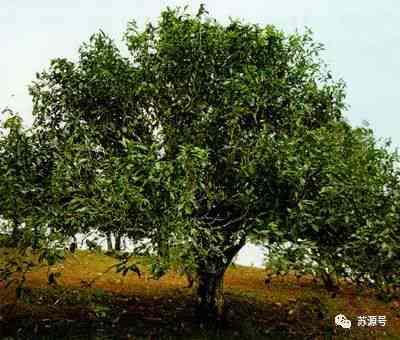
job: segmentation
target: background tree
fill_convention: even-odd
[[[22,239],[23,233],[30,229],[31,237],[38,233],[38,227],[34,222],[41,209],[45,206],[49,198],[46,191],[49,185],[51,168],[52,164],[51,154],[47,143],[42,143],[32,131],[23,127],[21,116],[9,109],[3,111],[6,116],[0,132],[0,218],[12,224],[11,245],[16,246]],[[26,240],[35,243],[34,239]]]
[[[9,131],[3,132],[0,149],[1,155],[1,180],[2,186],[0,187],[2,200],[1,205],[1,218],[12,221],[12,239],[17,242],[19,228],[23,222],[24,211],[28,210],[30,205],[27,205],[27,196],[17,195],[27,187],[23,185],[29,181],[30,173],[27,173],[26,163],[24,157],[20,154],[27,151],[24,155],[29,157],[29,144],[28,138],[22,128],[22,119],[17,115],[11,115],[2,126],[2,128]],[[3,113],[8,112],[5,109]]]
[[[151,127],[145,113],[137,104],[137,89],[139,85],[135,73],[135,68],[129,63],[127,59],[122,57],[113,43],[102,31],[92,36],[89,42],[82,45],[79,51],[79,59],[76,64],[65,59],[56,59],[51,61],[50,69],[39,74],[30,89],[34,104],[33,114],[35,118],[34,125],[40,133],[48,138],[57,138],[60,165],[67,162],[61,158],[66,157],[71,161],[77,158],[70,153],[81,147],[80,155],[87,161],[75,168],[75,175],[80,176],[81,170],[85,172],[84,180],[85,184],[80,186],[78,196],[93,196],[92,185],[101,171],[105,175],[104,170],[100,164],[101,158],[116,156],[124,156],[124,149],[121,142],[123,138],[139,141],[145,145],[152,140]],[[121,248],[121,237],[125,232],[125,225],[120,221],[113,220],[114,225],[100,219],[92,222],[91,228],[95,228],[107,235],[108,246],[112,248],[111,239],[111,233],[115,234],[116,248]],[[68,201],[77,200],[76,192],[71,192],[69,196],[64,195],[60,202],[61,206]],[[70,233],[76,233],[80,228],[77,222]]]
[[[31,129],[25,129],[22,125],[22,120],[19,115],[8,109],[3,111],[7,115],[1,127],[0,134],[0,217],[1,221],[0,230],[5,232],[1,241],[1,247],[15,247],[19,251],[4,252],[0,272],[0,281],[15,282],[17,298],[22,297],[23,291],[22,287],[26,279],[26,274],[37,265],[27,254],[33,252],[38,255],[39,263],[46,262],[50,267],[63,258],[63,254],[57,248],[64,240],[63,235],[48,229],[49,223],[46,213],[52,205],[52,198],[49,190],[51,186],[54,148],[51,140],[44,141]]]
[[[349,250],[358,252],[360,248],[353,243],[353,238],[363,232],[368,225],[373,226],[377,235],[381,233],[383,225],[389,226],[386,221],[388,212],[396,207],[396,195],[399,176],[396,166],[398,159],[397,154],[378,144],[371,130],[364,128],[352,129],[345,121],[310,131],[305,131],[297,138],[286,141],[281,149],[279,164],[280,177],[287,182],[294,194],[293,204],[287,208],[286,223],[288,229],[280,229],[282,239],[279,243],[290,241],[293,246],[287,246],[278,250],[279,255],[290,262],[290,268],[311,270],[322,278],[327,289],[334,289],[337,285],[337,276],[354,278],[357,271],[354,266],[358,261],[353,262],[355,253],[350,255]],[[371,274],[377,272],[377,268],[365,265],[363,272]],[[309,251],[302,254],[302,245],[307,247]],[[373,262],[380,262],[377,257]],[[274,248],[277,244],[269,244]],[[374,239],[369,235],[370,242]],[[390,229],[394,227],[392,222]]]

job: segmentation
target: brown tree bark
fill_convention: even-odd
[[[11,239],[13,243],[13,247],[16,246],[17,246],[19,240],[20,232],[19,225],[20,225],[18,220],[16,216],[14,216],[12,220],[13,220],[13,227],[11,235]]]
[[[120,251],[121,249],[121,235],[120,233],[116,233],[115,236],[115,249],[116,251]]]
[[[337,292],[339,289],[339,284],[336,276],[334,273],[330,273],[322,272],[321,274],[321,278],[323,282],[325,287],[328,291]]]
[[[216,273],[200,272],[197,273],[197,283],[196,285],[198,301],[197,312],[197,316],[199,320],[208,322],[213,321],[217,322],[222,320],[223,314],[224,299],[223,294],[223,284],[225,269]]]
[[[224,277],[226,270],[232,261],[234,257],[245,244],[245,238],[242,238],[238,244],[232,246],[225,251],[225,256],[226,262],[222,262],[221,259],[215,259],[215,266],[217,270],[211,272],[204,269],[201,265],[197,271],[195,286],[194,288],[197,294],[197,306],[196,315],[200,322],[209,322],[218,324],[219,322],[223,321],[224,301],[223,288]]]
[[[107,233],[106,235],[107,241],[107,251],[112,251],[113,249],[112,241],[111,237],[111,233]]]

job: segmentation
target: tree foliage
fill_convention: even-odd
[[[320,129],[303,133],[301,137],[305,144],[294,140],[286,142],[280,163],[280,173],[292,189],[294,200],[287,207],[285,223],[289,229],[280,229],[282,239],[278,243],[290,241],[293,246],[277,250],[281,257],[289,259],[291,250],[302,249],[306,245],[311,252],[305,262],[298,258],[290,259],[291,268],[302,263],[303,267],[311,269],[322,277],[327,284],[332,284],[331,278],[336,276],[382,284],[392,282],[398,270],[397,258],[399,254],[397,243],[398,225],[397,200],[399,184],[398,154],[388,149],[389,144],[381,146],[373,135],[372,130],[365,128],[351,128],[346,122],[325,127]],[[271,242],[272,249],[276,247],[276,243]]]
[[[344,82],[335,80],[319,56],[323,45],[314,42],[311,32],[286,34],[271,25],[261,26],[233,20],[224,25],[209,17],[202,6],[195,17],[180,9],[166,9],[156,24],[148,24],[141,30],[131,21],[124,37],[131,56],[123,57],[112,41],[102,32],[95,34],[79,49],[79,59],[75,62],[64,59],[52,60],[48,69],[38,74],[30,89],[34,104],[34,134],[51,165],[46,168],[45,184],[34,178],[35,187],[47,192],[46,204],[34,218],[48,228],[66,235],[94,230],[127,234],[137,242],[147,240],[152,254],[156,254],[152,267],[156,276],[163,274],[168,265],[177,262],[196,271],[200,314],[202,318],[221,314],[223,278],[226,268],[248,239],[271,243],[285,240],[306,240],[314,245],[320,258],[333,267],[349,255],[358,264],[362,262],[353,252],[355,244],[368,253],[367,239],[373,230],[380,230],[381,240],[391,239],[380,248],[388,254],[396,248],[386,229],[379,229],[380,223],[396,224],[397,173],[393,166],[395,158],[376,146],[372,134],[364,129],[353,129],[343,119],[345,104]],[[31,166],[39,156],[29,160],[28,172],[16,180],[20,186],[34,173]],[[4,153],[13,157],[17,154],[2,139]],[[20,165],[3,161],[6,174]],[[0,191],[14,180],[6,177]],[[13,130],[18,135],[18,122],[14,121]]]

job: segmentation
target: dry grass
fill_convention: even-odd
[[[195,298],[192,292],[186,288],[187,283],[186,278],[174,272],[169,273],[158,280],[151,279],[143,264],[139,264],[143,275],[139,278],[134,272],[124,277],[113,270],[103,274],[109,267],[117,263],[116,259],[102,254],[80,251],[73,255],[68,256],[64,263],[53,267],[52,271],[62,271],[62,275],[58,280],[58,287],[52,288],[47,283],[47,267],[28,274],[26,297],[24,301],[15,302],[15,291],[13,287],[0,289],[0,317],[8,321],[8,325],[18,325],[18,320],[23,318],[39,322],[44,319],[94,320],[104,318],[117,325],[119,330],[126,330],[134,324],[138,334],[175,334],[195,338],[196,334],[204,337],[204,332],[193,323],[193,314]],[[386,304],[376,298],[371,291],[358,291],[354,286],[344,285],[341,291],[334,299],[320,286],[307,277],[299,280],[289,275],[280,279],[275,277],[267,286],[264,281],[266,272],[262,269],[239,266],[231,266],[226,273],[224,285],[225,289],[227,317],[226,329],[220,335],[224,338],[240,336],[259,338],[261,333],[266,338],[307,338],[308,334],[314,338],[336,338],[367,339],[400,338],[400,300]],[[362,328],[356,326],[356,318],[361,315],[386,315],[387,323],[386,327]],[[340,313],[350,318],[354,326],[349,330],[336,328],[333,323],[334,316]],[[82,279],[86,281],[96,279],[91,288],[82,288]],[[36,326],[36,331],[40,334],[42,328]]]

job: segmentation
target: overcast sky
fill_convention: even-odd
[[[196,12],[201,2],[205,3],[210,15],[221,21],[227,21],[229,16],[260,24],[273,24],[290,33],[296,29],[303,30],[306,25],[314,31],[315,39],[325,45],[324,58],[337,78],[343,78],[347,85],[347,102],[350,106],[347,117],[355,125],[360,125],[363,120],[368,120],[378,136],[392,138],[395,147],[400,145],[400,136],[397,132],[398,116],[398,82],[400,75],[400,2],[393,0],[374,1],[370,0],[335,1],[323,0],[238,1],[149,1],[121,0],[117,1],[87,0],[54,1],[2,0],[0,10],[0,40],[2,44],[0,56],[0,108],[7,106],[21,113],[28,123],[32,121],[31,115],[32,105],[26,86],[34,79],[35,73],[48,67],[50,59],[60,57],[76,59],[79,46],[89,38],[91,34],[101,29],[115,39],[119,46],[128,21],[134,19],[141,25],[147,21],[154,21],[166,6],[188,5],[192,12]]]
[[[399,102],[398,97],[400,73],[400,2],[393,0],[351,0],[319,0],[241,1],[145,1],[125,0],[113,1],[93,0],[79,1],[75,0],[63,1],[54,1],[2,0],[0,10],[0,40],[2,44],[0,59],[0,108],[7,106],[21,113],[28,123],[32,121],[31,115],[32,105],[26,86],[34,79],[35,73],[47,67],[51,58],[62,57],[76,59],[78,49],[82,42],[87,41],[91,34],[101,29],[115,39],[119,46],[128,21],[134,19],[141,25],[147,21],[154,21],[166,6],[188,5],[192,12],[196,12],[201,2],[205,3],[210,15],[221,21],[227,21],[229,16],[260,24],[273,24],[290,33],[296,29],[303,30],[306,25],[314,31],[315,39],[325,45],[324,58],[337,78],[343,78],[347,85],[347,102],[350,106],[347,116],[354,125],[360,125],[363,120],[368,120],[378,136],[392,138],[395,146],[400,146],[400,136],[397,132]]]
[[[51,58],[63,57],[76,60],[78,47],[95,32],[101,29],[115,39],[119,47],[128,21],[135,19],[141,26],[147,21],[154,21],[166,6],[187,5],[195,14],[201,2],[205,4],[211,16],[223,22],[227,21],[229,16],[264,25],[273,24],[287,32],[292,32],[298,28],[302,32],[306,25],[313,30],[315,39],[325,45],[324,58],[337,78],[343,78],[347,85],[347,102],[350,108],[346,116],[355,125],[360,125],[363,120],[369,121],[371,126],[379,137],[390,137],[393,141],[394,146],[400,146],[400,136],[397,132],[399,99],[400,59],[400,2],[395,0],[374,1],[370,0],[305,0],[299,1],[291,0],[269,1],[265,0],[213,1],[147,1],[123,0],[116,1],[88,0],[51,1],[47,0],[34,1],[24,0],[1,0],[0,9],[0,38],[1,44],[0,63],[0,109],[7,106],[21,113],[28,124],[32,122],[31,112],[32,106],[27,87],[34,78],[36,73],[47,67]]]

